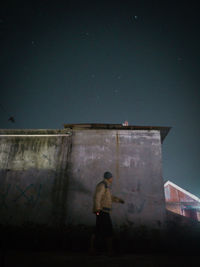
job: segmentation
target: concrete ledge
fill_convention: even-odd
[[[35,136],[36,135],[42,136],[43,135],[53,135],[57,136],[58,135],[71,135],[72,133],[73,132],[65,129],[60,130],[58,129],[0,129],[0,136],[7,136],[14,135],[12,136],[18,135],[16,136],[24,135],[22,136],[27,135],[27,136],[31,135]]]

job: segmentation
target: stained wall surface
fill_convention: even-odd
[[[69,184],[69,197],[70,201],[68,205],[69,215],[69,222],[73,224],[80,222],[87,224],[94,224],[94,216],[91,212],[92,208],[92,196],[94,192],[96,184],[102,180],[103,173],[110,170],[114,175],[112,190],[113,194],[122,198],[125,200],[125,204],[113,204],[112,216],[115,227],[142,225],[140,224],[158,226],[164,222],[165,214],[165,207],[163,183],[162,177],[161,148],[160,135],[159,131],[151,131],[99,130],[81,130],[74,132],[72,146],[72,161],[71,170],[73,174]]]
[[[32,135],[19,135],[15,136],[0,136],[0,224],[7,225],[27,225],[32,224],[59,225],[64,224],[66,219],[66,212],[67,190],[68,176],[67,172],[68,166],[68,158],[70,154],[71,144],[71,137],[67,135],[60,136],[52,135],[43,135],[38,136]]]
[[[128,227],[139,225],[145,225],[159,227],[163,225],[165,218],[165,205],[162,175],[162,162],[160,132],[154,130],[150,131],[142,130],[71,130],[69,134],[36,135],[19,135],[12,136],[0,135],[0,224],[7,225],[24,225],[33,223],[52,226],[82,225],[93,226],[95,222],[95,217],[92,213],[92,206],[93,196],[96,184],[101,181],[105,171],[110,171],[114,175],[112,190],[113,194],[124,199],[126,204],[113,204],[112,218],[115,228]]]

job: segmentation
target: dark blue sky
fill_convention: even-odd
[[[200,38],[199,34],[200,22],[197,1],[138,1],[102,1],[50,1],[46,0],[36,1],[8,1],[1,1],[0,12],[0,128],[63,128],[63,123],[121,123],[127,119],[131,125],[166,126],[173,127],[163,144],[163,175],[165,180],[170,180],[200,197],[200,152],[199,127],[200,104],[200,77],[199,73],[200,65]],[[16,123],[7,120],[10,116],[14,116]]]

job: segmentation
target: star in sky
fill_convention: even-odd
[[[31,42],[32,46],[36,47],[36,43],[33,39]]]
[[[119,89],[115,89],[114,92],[116,95],[119,91]]]
[[[97,102],[101,101],[100,100],[100,96],[98,94],[97,96]]]

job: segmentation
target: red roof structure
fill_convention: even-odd
[[[200,199],[194,195],[175,184],[169,181],[167,181],[164,185],[165,196],[166,204],[166,208],[171,211],[173,212],[192,219],[200,221]]]

